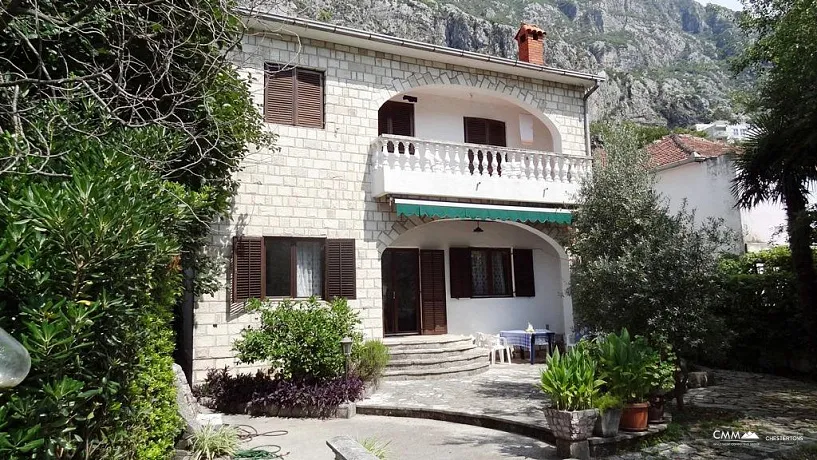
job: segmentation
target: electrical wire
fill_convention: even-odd
[[[265,444],[248,449],[236,451],[234,458],[253,459],[282,459],[290,454],[290,452],[281,453],[282,447],[275,444]],[[288,434],[287,430],[276,430],[259,433],[256,428],[250,425],[241,424],[229,425],[237,430],[240,441],[248,441],[257,437],[276,437]]]

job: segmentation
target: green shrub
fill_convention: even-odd
[[[599,356],[598,354],[599,375],[604,380],[608,392],[623,399],[629,403],[644,401],[646,396],[650,390],[652,381],[651,368],[654,361],[655,353],[647,344],[645,339],[641,337],[631,338],[627,329],[622,329],[620,334],[611,333],[604,337],[597,339]]]
[[[596,398],[594,402],[594,406],[602,413],[612,409],[622,408],[624,403],[620,397],[613,395],[609,393],[605,393],[600,396]]]
[[[345,337],[351,337],[358,347],[363,337],[355,328],[360,322],[359,315],[349,307],[345,299],[336,299],[324,305],[313,298],[306,301],[295,302],[288,300],[279,302],[254,300],[248,303],[248,311],[261,313],[261,325],[257,328],[249,328],[242,331],[241,338],[235,341],[234,346],[239,361],[248,364],[267,362],[271,364],[279,377],[286,379],[327,379],[339,376],[344,372],[345,359],[340,342]]]
[[[171,356],[173,350],[172,311],[181,286],[178,270],[172,268],[179,249],[171,233],[189,217],[180,204],[178,190],[169,191],[167,184],[153,174],[136,168],[130,161],[115,154],[91,149],[79,157],[65,156],[67,178],[0,177],[0,187],[7,197],[0,209],[0,248],[6,257],[0,258],[0,325],[22,342],[32,357],[31,373],[18,387],[0,392],[0,458],[75,458],[162,459],[168,456],[182,425],[176,413]]]
[[[192,460],[213,460],[220,457],[232,458],[236,454],[239,444],[238,432],[234,428],[228,427],[215,427],[209,424],[203,426],[200,430],[193,434],[190,440],[190,450],[192,453]]]
[[[556,350],[548,362],[547,368],[541,374],[540,388],[551,398],[553,408],[560,410],[573,411],[594,408],[593,403],[599,392],[599,388],[605,381],[596,378],[596,362],[586,353],[575,351],[562,355]]]
[[[388,347],[378,340],[368,340],[354,350],[354,372],[365,382],[377,382],[382,376],[385,368],[390,360],[390,356]]]

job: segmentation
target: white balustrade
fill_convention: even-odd
[[[469,178],[478,180],[478,184],[496,184],[494,190],[506,191],[506,195],[514,191],[528,190],[532,197],[518,196],[518,201],[529,201],[570,202],[568,195],[576,192],[581,182],[592,174],[592,161],[590,157],[493,146],[438,141],[391,135],[382,135],[373,142],[372,163],[375,173],[380,172],[380,177],[391,177],[395,183],[399,173],[411,173],[416,187],[423,177],[430,182],[429,187],[434,186],[447,190],[447,193],[419,189],[416,194],[428,194],[442,196],[450,195],[467,197],[474,196],[476,190],[450,191],[453,185]],[[381,180],[377,194],[395,193],[394,187],[390,187]],[[548,195],[548,190],[558,190],[561,196]],[[452,183],[441,185],[439,181]],[[409,185],[399,184],[403,189]]]

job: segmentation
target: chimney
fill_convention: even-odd
[[[536,26],[524,23],[522,23],[514,39],[518,42],[519,48],[518,60],[538,65],[544,65],[544,38],[546,34],[543,30]]]

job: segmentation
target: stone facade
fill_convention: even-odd
[[[380,253],[401,233],[423,223],[422,219],[398,218],[387,202],[373,199],[370,192],[370,146],[378,134],[378,110],[382,103],[402,92],[428,85],[448,85],[461,88],[479,88],[516,99],[521,106],[543,114],[558,131],[557,153],[585,154],[582,88],[438,63],[283,35],[249,34],[233,60],[250,80],[254,100],[260,107],[263,102],[264,63],[286,63],[325,71],[325,127],[320,129],[268,124],[268,129],[277,135],[276,149],[256,149],[247,158],[237,178],[241,184],[235,202],[232,222],[215,223],[211,250],[229,267],[231,239],[234,235],[351,238],[356,240],[357,298],[349,303],[360,311],[363,330],[368,337],[382,337]],[[231,344],[243,328],[256,323],[258,317],[243,312],[241,305],[231,305],[226,287],[215,294],[198,299],[195,311],[193,355],[193,381],[202,381],[208,368],[235,367]],[[228,269],[223,278],[229,287]],[[244,372],[254,368],[236,366]],[[555,235],[559,230],[542,229]]]

